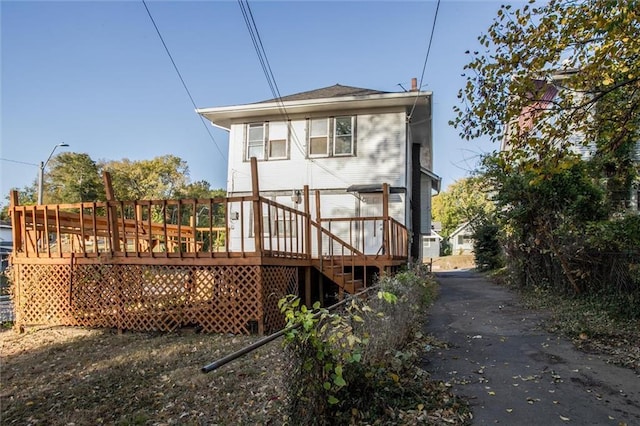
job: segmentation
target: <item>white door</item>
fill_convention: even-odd
[[[383,254],[382,249],[383,240],[382,236],[383,232],[383,223],[381,219],[383,213],[382,202],[383,197],[381,193],[368,193],[359,195],[360,217],[368,218],[369,216],[378,218],[374,220],[367,220],[358,223],[359,237],[359,244],[358,249],[362,250],[362,240],[364,237],[364,253],[370,255]]]

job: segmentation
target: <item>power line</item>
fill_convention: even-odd
[[[39,165],[37,164],[26,162],[14,160],[9,159],[5,158],[0,158],[0,160],[15,163],[29,165],[37,167],[39,167]]]
[[[253,44],[255,50],[275,101],[282,116],[286,121],[294,144],[301,154],[306,158],[306,152],[300,141],[292,124],[284,103],[281,98],[281,95],[260,36],[256,23],[251,10],[248,0],[238,0],[239,5]],[[313,159],[309,158],[309,161],[344,183],[348,185],[348,182],[328,168]]]
[[[153,25],[172,64],[195,110],[197,110],[197,106],[176,64],[165,42],[153,17],[147,5],[145,0],[141,0]],[[199,113],[198,115],[209,136],[215,145],[217,149],[224,159],[227,160],[226,155],[222,151],[210,130],[208,125],[205,122],[203,117]]]
[[[439,8],[440,4],[440,0],[438,0],[437,3],[433,21],[431,30],[427,49],[420,79],[419,83],[419,87],[418,94],[422,87],[425,71],[431,48],[436,25]],[[417,103],[418,97],[417,93],[409,116],[411,119]]]

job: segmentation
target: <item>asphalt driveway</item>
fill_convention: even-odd
[[[450,383],[454,392],[470,401],[475,424],[536,425],[640,425],[640,378],[631,370],[608,364],[598,356],[577,351],[569,341],[544,331],[541,326],[545,313],[525,309],[519,304],[518,296],[509,290],[491,283],[480,274],[467,270],[436,273],[442,291],[430,312],[427,332],[449,344],[449,349],[432,348],[427,354],[426,367],[434,378]]]

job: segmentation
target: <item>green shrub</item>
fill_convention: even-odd
[[[289,327],[294,326],[285,336],[285,344],[290,363],[286,386],[289,391],[287,405],[291,424],[317,425],[342,424],[385,418],[389,404],[409,399],[414,408],[419,405],[415,400],[419,393],[410,384],[415,376],[415,365],[421,353],[412,344],[419,335],[425,317],[425,311],[435,294],[435,283],[426,273],[423,267],[380,278],[369,299],[350,298],[341,312],[330,312],[316,304],[311,308],[301,305],[296,296],[287,296],[278,303],[285,314]]]

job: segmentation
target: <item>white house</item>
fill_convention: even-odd
[[[472,254],[474,250],[474,241],[472,236],[473,232],[469,222],[464,222],[457,227],[451,234],[449,237],[453,255]]]
[[[373,217],[383,215],[383,183],[389,186],[388,215],[407,228],[411,237],[409,255],[416,259],[422,258],[422,240],[431,233],[431,192],[439,190],[440,178],[433,173],[432,126],[431,122],[432,93],[417,90],[414,78],[412,91],[396,93],[339,85],[332,86],[257,103],[200,109],[196,111],[216,126],[229,131],[228,175],[227,187],[228,196],[250,195],[252,187],[249,158],[254,157],[258,160],[260,195],[300,210],[301,192],[304,186],[320,194],[320,215],[324,218]],[[368,229],[366,240],[358,243],[365,254],[374,254],[380,250],[382,229]],[[332,233],[338,235],[355,231],[337,221],[330,223]],[[363,222],[361,226],[381,226],[380,222]],[[311,196],[311,213],[316,211],[315,198]]]

